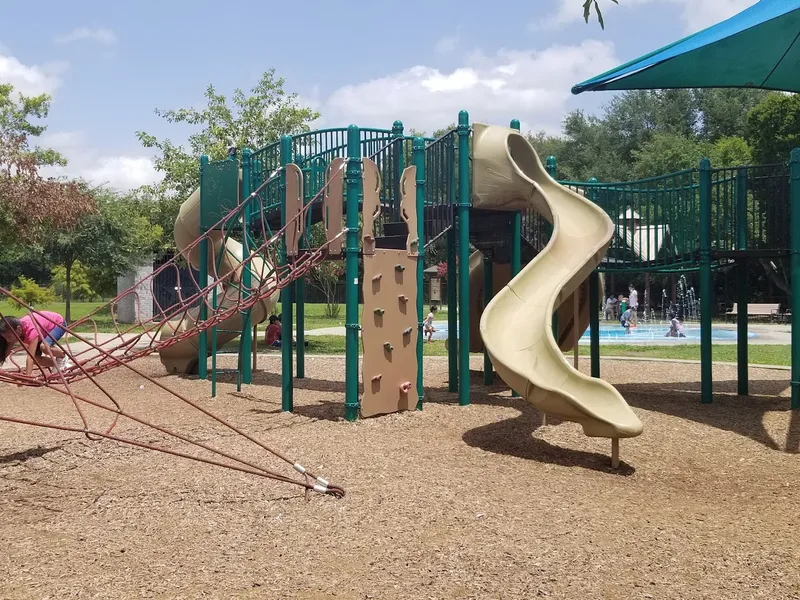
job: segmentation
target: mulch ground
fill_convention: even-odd
[[[447,358],[426,358],[426,402],[424,410],[346,423],[344,417],[343,358],[307,358],[307,378],[296,382],[294,414],[280,412],[279,356],[261,357],[254,384],[237,394],[230,375],[224,375],[216,398],[211,399],[209,382],[164,376],[157,358],[142,359],[135,366],[348,490],[344,499],[315,495],[307,503],[299,487],[109,441],[91,441],[79,434],[0,423],[0,598],[507,598],[652,599],[800,598],[800,411],[789,412],[788,371],[751,368],[751,396],[736,397],[735,367],[715,366],[715,404],[699,404],[699,365],[604,360],[602,375],[619,389],[645,424],[643,436],[621,442],[621,469],[609,468],[610,441],[586,438],[578,425],[551,420],[541,427],[541,415],[524,401],[512,398],[504,385],[483,386],[479,356],[473,362],[471,407],[460,407],[447,388]],[[124,409],[292,476],[293,469],[123,367],[100,378]],[[0,386],[0,415],[80,426],[70,399],[48,390]],[[184,444],[144,426],[121,421],[114,433],[183,450]],[[109,415],[92,408],[85,415],[99,430],[109,423]],[[98,401],[103,397],[86,382],[75,389]]]

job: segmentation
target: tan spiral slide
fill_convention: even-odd
[[[234,271],[233,275],[220,284],[217,293],[217,306],[219,310],[237,303],[240,295],[239,282],[242,273],[243,249],[242,244],[231,238],[225,240],[222,231],[209,232],[208,257],[202,257],[198,245],[189,250],[189,246],[200,236],[200,191],[198,187],[181,206],[175,223],[174,232],[176,246],[190,265],[197,269],[202,259],[207,261],[209,274],[222,278]],[[160,349],[160,360],[169,373],[189,374],[196,371],[199,357],[199,331],[195,334],[173,345]],[[200,308],[192,308],[175,320],[165,324],[162,330],[161,340],[165,340],[176,333],[196,328]],[[237,313],[217,325],[221,331],[217,335],[217,350],[239,336],[244,324],[244,315]],[[274,294],[257,302],[250,311],[250,326],[261,323],[275,307],[279,294],[277,290]],[[269,265],[256,255],[251,262],[252,279],[251,284],[255,289],[267,277],[274,277]],[[209,284],[201,281],[201,286]]]
[[[475,208],[522,210],[531,206],[554,225],[549,244],[505,286],[497,293],[484,310],[480,322],[480,333],[494,367],[505,382],[525,399],[546,414],[581,424],[587,436],[612,438],[612,462],[618,462],[618,438],[634,437],[642,433],[642,423],[617,390],[605,381],[582,374],[568,363],[553,335],[551,321],[554,309],[580,288],[600,262],[611,241],[614,230],[612,222],[602,209],[578,194],[560,185],[549,176],[531,145],[519,132],[503,127],[475,124],[473,130],[473,174],[472,201]]]

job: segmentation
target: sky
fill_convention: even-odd
[[[203,105],[203,92],[212,83],[223,94],[252,87],[263,72],[273,67],[286,81],[286,88],[323,115],[313,127],[389,127],[398,118],[409,128],[428,133],[457,121],[458,110],[467,109],[472,120],[501,124],[519,118],[523,131],[559,132],[564,115],[578,107],[594,114],[612,97],[609,91],[572,96],[570,86],[726,18],[753,4],[756,0],[618,0],[599,0],[607,27],[602,31],[593,16],[588,25],[582,20],[582,0],[409,0],[399,3],[308,0],[293,10],[291,4],[220,2],[201,0],[138,0],[134,2],[39,0],[34,9],[24,1],[6,5],[0,29],[0,82],[13,84],[20,93],[52,95],[51,111],[40,144],[63,152],[70,164],[49,173],[78,177],[124,190],[159,180],[150,150],[141,147],[135,132],[142,131],[182,144],[191,130],[165,121],[153,111]]]

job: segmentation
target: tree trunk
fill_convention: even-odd
[[[73,265],[72,261],[68,261],[65,265],[65,290],[64,294],[65,300],[65,319],[69,324],[71,321],[71,270]]]

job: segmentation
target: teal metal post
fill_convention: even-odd
[[[249,245],[249,221],[250,202],[248,202],[252,185],[252,150],[246,147],[242,152],[242,181],[240,189],[240,201],[246,203],[241,212],[242,224],[242,254],[244,260],[250,255]],[[253,342],[252,335],[251,312],[249,308],[242,317],[242,328],[239,355],[239,365],[242,383],[249,385],[252,381],[252,352]],[[252,277],[252,262],[248,262],[242,273],[242,295],[244,299],[251,295]]]
[[[301,277],[295,281],[294,285],[295,289],[295,298],[297,331],[296,342],[296,376],[299,380],[305,378],[305,295],[306,285],[305,278]],[[300,250],[307,247],[306,238],[309,222],[306,220],[306,228],[304,228],[304,234],[300,238],[298,246]],[[307,191],[304,189],[302,202],[306,205],[306,199]]]
[[[292,285],[288,285],[281,290],[282,360],[282,411],[293,412],[292,350],[293,351]],[[280,161],[282,166],[289,164],[292,158],[292,136],[283,135],[280,142]],[[285,199],[286,179],[286,170],[282,172],[281,223],[282,228],[287,225],[287,219]],[[288,261],[285,234],[281,241],[281,260],[285,265]]]
[[[791,410],[800,409],[800,148],[795,148],[791,154],[790,222],[791,228],[791,302],[792,316],[791,339]]]
[[[748,315],[747,306],[748,300],[747,269],[747,260],[744,256],[736,261],[737,301],[738,312],[737,317],[737,394],[744,395],[749,395],[748,350]],[[736,247],[738,251],[745,251],[747,247],[747,190],[748,184],[746,167],[741,167],[737,170],[736,183],[736,230],[737,242]]]
[[[345,267],[346,271],[346,373],[345,419],[349,421],[356,420],[359,408],[358,385],[359,339],[358,296],[359,213],[359,197],[363,189],[360,138],[360,130],[356,125],[349,125],[347,136],[347,155],[348,161],[345,175],[346,185],[346,215],[345,219],[346,229]]]
[[[448,148],[449,181],[448,190],[448,203],[452,212],[451,226],[447,233],[447,293],[448,315],[448,391],[453,392],[458,392],[458,335],[457,276],[456,229],[457,225],[455,212],[456,208],[456,165],[455,140],[450,136]]]
[[[546,164],[545,166],[548,173],[552,178],[556,179],[557,175],[557,157],[551,155],[546,158]]]
[[[208,231],[202,224],[198,235],[204,235],[199,244],[200,260],[199,266],[198,264],[200,288],[203,289],[208,285],[208,256],[209,250],[207,237],[204,234]],[[208,330],[204,329],[200,335],[198,345],[198,374],[200,379],[207,380],[208,334]],[[200,214],[203,215],[203,186],[204,172],[209,162],[209,157],[203,154],[200,158]],[[199,319],[202,322],[206,321],[208,317],[207,297],[203,296],[200,300]]]
[[[393,143],[393,149],[395,176],[395,188],[392,194],[389,194],[391,211],[395,215],[399,205],[402,192],[401,187],[401,179],[405,166],[405,148],[404,127],[402,121],[396,120],[393,124],[391,132]],[[417,219],[422,219],[421,212]]]
[[[483,291],[484,309],[488,305],[492,298],[493,294],[493,261],[484,255],[483,262]],[[493,366],[488,352],[484,345],[484,385],[492,385],[494,380],[494,376]]]
[[[589,301],[591,309],[590,316],[590,355],[591,377],[600,378],[599,332],[600,322],[599,312],[600,302],[600,273],[596,270],[590,275],[589,284]],[[597,192],[595,187],[589,187],[589,198],[592,202],[597,203]],[[593,177],[588,179],[587,183],[598,183],[597,178]]]
[[[470,405],[469,381],[470,377],[469,362],[469,309],[469,228],[470,194],[470,133],[469,116],[467,111],[462,110],[459,114],[457,133],[459,146],[458,151],[458,178],[459,182],[458,215],[458,271],[459,329],[458,333],[459,341],[459,405]]]
[[[216,324],[211,327],[211,345],[212,349],[211,362],[212,368],[211,379],[212,383],[211,388],[211,397],[216,398],[217,370],[217,340],[218,328]],[[217,286],[214,286],[212,294],[212,307],[215,313],[218,308]]]
[[[426,177],[425,142],[423,137],[415,136],[412,143],[412,154],[413,162],[416,168],[416,202],[418,247],[417,274],[417,303],[418,325],[417,352],[417,384],[418,400],[417,409],[422,411],[424,394],[423,383],[423,351],[424,299],[423,295],[424,285],[424,212],[426,193]]]
[[[522,213],[518,211],[512,214],[511,229],[510,263],[511,275],[512,280],[521,271],[521,250],[522,228]],[[520,132],[520,123],[518,119],[513,119],[510,124],[510,128]],[[512,397],[517,397],[520,395],[514,390],[512,390]]]
[[[590,351],[591,377],[600,378],[599,332],[600,322],[599,313],[600,297],[599,299],[600,278],[598,270],[594,270],[590,275],[589,284],[590,327]]]
[[[713,402],[712,356],[712,288],[711,231],[711,167],[709,159],[705,158],[700,161],[699,171],[700,247],[700,276],[701,314],[700,322],[701,350],[701,403],[709,403]]]

